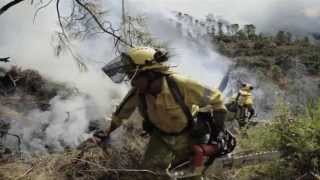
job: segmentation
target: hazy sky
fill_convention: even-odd
[[[266,31],[276,31],[280,29],[286,30],[287,29],[298,33],[305,32],[320,32],[320,0],[124,0],[127,2],[142,10],[147,10],[149,7],[162,9],[163,8],[171,10],[175,10],[192,15],[199,18],[204,18],[206,14],[211,13],[224,18],[232,23],[241,23],[239,24],[251,23],[255,24],[259,30]],[[102,0],[108,4],[115,3],[115,1],[107,0]],[[1,6],[10,0],[1,0],[0,5]],[[14,12],[14,8],[9,10]]]
[[[296,32],[320,32],[320,0],[151,0],[126,0],[129,2],[135,3],[136,6],[142,6],[142,2],[149,4],[152,6],[163,7],[172,10],[176,10],[188,13],[199,18],[203,17],[209,13],[213,13],[218,16],[220,16],[227,20],[231,21],[231,23],[251,23],[256,24],[259,30],[268,31],[276,31],[279,29],[290,29]]]

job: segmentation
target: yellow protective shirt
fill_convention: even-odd
[[[253,98],[252,93],[247,91],[241,90],[239,92],[240,97],[239,95],[239,105],[242,106],[252,106],[253,104]]]
[[[154,125],[162,131],[169,133],[176,133],[180,132],[187,126],[188,122],[187,118],[184,113],[179,104],[177,104],[170,90],[165,77],[162,80],[162,89],[160,93],[156,96],[154,96],[147,94],[145,96],[147,107],[147,111],[149,119]],[[226,111],[223,101],[223,97],[220,91],[216,89],[210,89],[202,85],[197,82],[182,76],[175,74],[171,74],[171,75],[177,84],[181,93],[184,98],[185,103],[191,111],[192,106],[196,105],[200,107],[210,107],[211,110],[216,111]],[[112,117],[112,124],[117,127],[121,125],[122,121],[129,118],[140,102],[139,96],[137,90],[133,88],[129,92],[115,112]]]

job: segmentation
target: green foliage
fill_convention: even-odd
[[[261,69],[266,70],[270,69],[271,64],[269,60],[263,57],[255,57],[251,58],[238,58],[237,61],[237,65],[240,66],[244,66],[250,68],[248,69],[252,69],[263,68]]]
[[[281,116],[276,119],[275,127],[274,128],[277,132],[280,138],[279,149],[285,154],[286,160],[283,164],[297,173],[297,175],[305,173],[311,171],[318,174],[320,173],[320,101],[316,104],[310,104],[307,108],[307,113],[295,119],[291,119],[286,117]]]
[[[258,41],[254,43],[254,49],[256,50],[260,50],[264,48],[265,46],[266,48],[266,43],[262,41]]]
[[[219,41],[223,41],[225,43],[231,43],[232,41],[232,37],[224,35],[223,35],[216,37],[216,40]]]
[[[277,81],[279,81],[282,76],[282,71],[280,67],[276,65],[272,65],[271,70],[272,74],[272,78]]]
[[[320,99],[317,103],[310,103],[306,109],[306,113],[293,118],[286,105],[278,105],[277,109],[278,111],[272,123],[272,124],[249,129],[246,134],[246,138],[241,139],[239,143],[241,149],[253,151],[269,150],[276,149],[282,152],[283,156],[281,160],[277,160],[273,163],[241,169],[239,176],[244,177],[248,177],[249,171],[251,177],[259,177],[259,179],[295,179],[307,173],[311,172],[316,174],[320,174]]]
[[[262,151],[273,150],[277,149],[275,145],[280,141],[280,139],[277,135],[277,133],[271,128],[271,125],[260,125],[262,126],[257,126],[244,131],[246,137],[242,137],[240,141],[239,142],[239,148],[246,151]]]
[[[245,40],[249,37],[247,37],[245,32],[243,30],[239,30],[236,34],[236,36],[237,36],[239,40]]]
[[[314,75],[318,75],[320,72],[320,54],[309,54],[304,56],[303,57],[303,62],[302,62],[306,67],[308,70],[308,72]]]
[[[249,68],[251,70],[259,69],[264,72],[269,79],[273,79],[278,85],[284,88],[289,86],[288,82],[293,78],[289,76],[290,74],[290,70],[297,67],[297,64],[303,64],[304,66],[300,72],[307,76],[311,75],[316,76],[320,76],[320,47],[312,44],[306,39],[298,39],[292,42],[292,34],[284,31],[279,31],[276,36],[268,36],[261,34],[258,37],[254,32],[254,28],[248,25],[233,34],[232,24],[231,26],[231,35],[226,34],[219,36],[214,36],[214,42],[218,44],[220,53],[235,59],[237,61],[237,65]]]

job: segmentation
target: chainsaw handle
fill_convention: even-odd
[[[234,136],[229,130],[225,130],[221,139],[217,140],[216,142],[219,148],[219,151],[216,156],[218,157],[221,156],[225,155],[232,152],[235,148],[237,144],[236,138]]]

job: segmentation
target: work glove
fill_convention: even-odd
[[[154,126],[149,120],[143,120],[142,125],[142,127],[145,132],[145,133],[142,134],[144,135],[151,134],[155,127]]]
[[[106,144],[110,144],[110,137],[109,133],[106,133],[106,132],[102,130],[100,130],[96,131],[94,134],[93,132],[93,137],[91,138],[93,142],[99,145]]]

